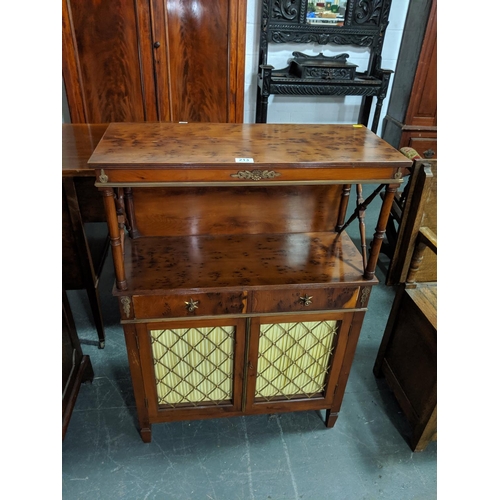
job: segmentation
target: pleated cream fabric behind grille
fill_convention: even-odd
[[[326,321],[270,324],[262,324],[260,334],[256,386],[256,397],[263,397],[268,399],[275,396],[286,396],[305,395],[309,397],[322,392],[325,388],[330,356],[333,350],[334,340],[337,330],[337,321]]]
[[[203,327],[199,328],[154,330],[150,331],[158,400],[158,404],[168,404],[172,406],[182,403],[196,403],[231,400],[233,390],[233,362],[235,327],[230,325],[220,327]]]

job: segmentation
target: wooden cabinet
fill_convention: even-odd
[[[372,286],[376,284],[375,269],[394,194],[412,162],[363,126],[236,124],[116,124],[110,125],[88,163],[95,170],[96,185],[103,195],[111,239],[116,282],[115,289],[126,341],[142,440],[151,441],[151,424],[182,419],[194,419],[301,410],[327,409],[326,425],[332,427],[337,418]],[[345,232],[348,197],[352,183],[358,184],[359,200],[363,183],[385,185],[384,200],[369,255],[362,250],[368,246],[364,229],[360,230],[361,252]],[[362,226],[365,205],[359,211]],[[335,141],[334,155],[328,145]]]
[[[246,0],[118,0],[111,2],[92,0],[63,0],[63,75],[72,123],[91,123],[159,121],[243,122],[245,36],[246,24]]]
[[[393,87],[383,130],[382,137],[388,142],[398,149],[407,146],[416,150],[424,159],[437,159],[437,0],[412,0],[410,3],[394,79]]]

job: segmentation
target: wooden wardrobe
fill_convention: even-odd
[[[246,20],[246,0],[62,0],[63,27],[62,34],[63,77],[72,123],[92,123],[156,121],[243,122],[245,42]]]
[[[423,159],[437,159],[437,0],[411,0],[409,7],[394,79],[393,87],[384,124],[382,138],[397,149],[404,147],[410,147],[416,150]]]

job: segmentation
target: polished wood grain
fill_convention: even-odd
[[[149,296],[139,295],[133,297],[134,310],[135,312],[134,317],[138,319],[159,318],[188,318],[192,319],[198,316],[235,315],[243,314],[247,312],[247,291],[229,292],[201,293],[197,290],[186,294],[182,294],[178,292],[167,295],[159,295]],[[191,311],[187,306],[190,301],[195,302],[196,308]]]
[[[333,231],[338,215],[338,196],[342,189],[341,185],[299,186],[253,186],[213,187],[131,188],[134,204],[133,213],[137,234],[143,236],[187,236],[191,235],[289,233]],[[256,207],[266,207],[266,210],[256,210]]]
[[[127,285],[126,294],[163,294],[167,291],[194,289],[201,291],[214,291],[218,289],[241,289],[249,287],[259,288],[324,284],[364,284],[362,257],[347,234],[343,233],[339,236],[334,233],[302,233],[297,234],[242,235],[232,236],[150,237],[133,240],[127,239],[125,243],[124,272],[116,276],[119,281],[126,276]]]
[[[119,0],[110,3],[97,0],[63,0],[63,75],[72,123],[102,123],[112,121],[167,121],[242,122],[244,110],[246,12],[246,0]]]
[[[110,169],[117,168],[124,169],[164,168],[173,167],[177,169],[212,168],[217,165],[237,170],[251,170],[258,166],[278,166],[292,170],[298,166],[332,168],[343,167],[356,168],[356,177],[360,177],[358,170],[362,168],[378,169],[411,167],[411,161],[363,126],[311,124],[307,125],[275,124],[207,124],[193,123],[185,124],[163,123],[111,123],[89,161],[89,167]],[[237,163],[234,158],[253,158],[253,163]]]
[[[229,2],[225,0],[217,0],[209,2],[185,2],[181,0],[168,0],[167,5],[168,12],[166,28],[169,42],[169,59],[171,79],[170,88],[173,121],[216,122],[229,122],[229,57],[230,53],[229,22]],[[218,47],[215,52],[212,47]]]
[[[316,310],[326,310],[347,309],[355,307],[358,296],[359,289],[351,286],[343,288],[338,287],[334,288],[317,288],[304,286],[299,289],[286,289],[282,290],[278,293],[274,290],[261,290],[253,291],[251,295],[251,305],[248,309],[252,312],[265,313],[282,313],[297,312],[306,313]],[[310,303],[306,304],[300,298],[308,296]]]
[[[67,176],[90,177],[95,177],[95,171],[88,165],[88,161],[107,128],[109,124],[105,124],[62,124],[62,173],[63,177]]]
[[[141,64],[143,57],[147,59],[150,46],[142,47],[137,25],[143,28],[148,25],[141,23],[141,16],[149,17],[147,3],[128,0],[116,0],[111,3],[98,0],[64,0],[67,5],[64,10],[68,17],[64,25],[70,29],[73,51],[63,51],[63,60],[73,60],[72,67],[66,70],[65,79],[80,97],[78,102],[73,102],[73,93],[68,94],[68,102],[73,123],[80,121],[83,115],[87,123],[105,123],[113,121],[143,121],[149,119],[157,119],[155,107],[155,96],[151,89],[154,82],[152,68],[149,72]],[[83,111],[73,118],[73,108],[78,108],[79,103],[83,104]]]

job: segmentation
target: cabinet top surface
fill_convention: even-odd
[[[364,126],[311,124],[235,124],[213,123],[111,123],[89,160],[89,167],[124,168],[209,168],[215,166],[219,168],[230,168],[247,163],[248,167],[257,166],[279,166],[283,168],[306,167],[327,168],[351,166],[376,167],[408,167],[412,162]]]
[[[94,171],[87,163],[94,150],[107,128],[108,124],[62,124],[62,176],[94,176]]]

